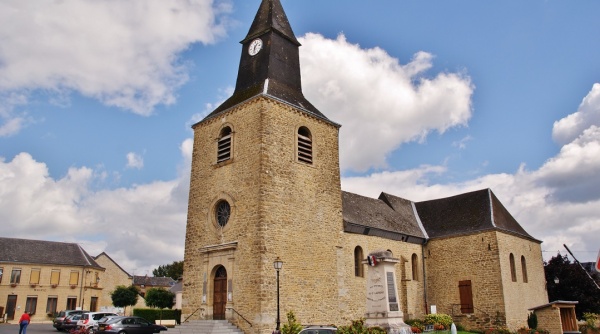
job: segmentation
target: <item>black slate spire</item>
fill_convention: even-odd
[[[263,94],[290,104],[317,117],[328,120],[325,116],[318,111],[303,95],[301,85],[301,79],[299,57],[299,48],[300,44],[296,38],[281,4],[279,0],[262,0],[261,4],[247,35],[240,43],[243,44],[235,91],[232,96],[205,118],[210,118],[252,97]]]

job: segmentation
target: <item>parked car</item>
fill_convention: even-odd
[[[307,327],[303,329],[298,333],[301,334],[336,334],[337,330],[337,328],[332,326],[307,326]]]
[[[95,334],[150,334],[159,333],[162,331],[168,331],[165,326],[153,324],[143,318],[135,316],[126,316],[122,317],[118,317],[110,319],[106,322],[100,323],[98,325],[98,330]]]
[[[65,311],[60,311],[53,321],[53,327],[57,329],[59,331],[64,331],[64,329],[62,328],[64,320],[68,315],[75,314],[81,314],[85,312],[89,312],[90,311],[80,310],[67,310]]]
[[[67,331],[77,328],[77,324],[78,320],[82,317],[82,313],[72,313],[64,318],[61,328],[62,330]]]
[[[110,316],[106,316],[98,320],[93,326],[93,332],[99,331],[98,330],[98,328],[100,324],[105,323],[112,319],[122,317],[124,316],[114,315],[108,315]]]
[[[87,332],[92,333],[93,331],[93,327],[96,322],[102,318],[108,316],[117,316],[117,314],[110,312],[86,312],[81,315],[81,317],[77,323],[77,326],[82,329],[85,329]]]

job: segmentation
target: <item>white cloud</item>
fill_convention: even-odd
[[[300,39],[303,46],[300,50],[304,93],[310,101],[333,121],[342,124],[340,132],[340,162],[343,169],[365,171],[371,168],[386,168],[386,156],[406,142],[422,140],[432,131],[443,132],[452,127],[466,125],[471,116],[471,97],[474,89],[469,77],[461,73],[439,73],[429,78],[425,72],[431,68],[433,56],[425,52],[418,52],[408,64],[403,65],[380,48],[362,49],[357,45],[349,43],[342,34],[335,40],[327,39],[320,35],[310,33]]]
[[[0,221],[8,222],[8,228],[4,231],[3,236],[79,243],[93,256],[105,251],[128,271],[148,271],[160,265],[183,259],[187,202],[190,168],[180,170],[181,178],[166,182],[156,182],[111,190],[94,190],[93,182],[102,182],[105,172],[98,173],[88,168],[71,168],[65,177],[56,180],[49,176],[47,165],[22,152],[8,162],[0,158]],[[182,146],[190,145],[186,141]]]
[[[149,115],[157,104],[172,104],[176,98],[175,92],[187,79],[186,66],[177,56],[193,43],[212,43],[225,34],[226,14],[232,10],[229,0],[214,1],[208,0],[133,0],[129,1],[111,0],[102,1],[82,0],[49,1],[35,2],[16,0],[0,2],[0,92],[19,92],[25,94],[37,90],[53,93],[61,100],[66,92],[76,91],[80,94],[100,100],[104,104],[121,108],[143,115]]]
[[[600,83],[595,83],[587,96],[583,100],[576,112],[554,123],[552,136],[555,141],[562,145],[569,143],[579,136],[584,130],[590,127],[590,125],[600,125]]]
[[[543,241],[542,248],[549,252],[544,254],[547,259],[560,251],[565,252],[564,243],[573,250],[580,261],[594,261],[598,250],[597,236],[600,232],[600,195],[597,190],[600,186],[597,175],[600,175],[600,120],[587,119],[587,128],[580,124],[569,131],[572,141],[565,144],[557,155],[547,160],[538,170],[528,171],[523,166],[512,174],[491,174],[461,183],[433,184],[430,179],[446,172],[446,168],[441,166],[423,166],[417,169],[400,171],[387,171],[362,177],[342,178],[342,189],[372,197],[376,197],[383,191],[415,201],[419,201],[445,197],[479,189],[490,188],[522,226],[534,237]],[[589,110],[597,110],[600,106],[600,99],[595,98],[600,85],[596,83],[575,114],[584,114]],[[572,114],[554,124],[567,124],[565,120],[574,119]]]
[[[133,152],[129,152],[126,156],[127,160],[127,168],[142,169],[144,165],[143,157],[142,156],[138,154]]]

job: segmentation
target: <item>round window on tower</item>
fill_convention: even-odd
[[[230,217],[231,209],[230,205],[227,201],[223,200],[222,200],[217,203],[215,212],[216,214],[216,218],[217,224],[221,227],[225,227],[226,223],[227,224]]]

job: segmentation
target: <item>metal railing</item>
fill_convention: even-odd
[[[184,323],[197,312],[200,310],[202,310],[202,314],[204,314],[205,309],[201,307],[197,309],[193,312],[187,317],[185,319],[182,323]]]
[[[232,311],[245,321],[251,326],[249,327],[253,327],[252,323],[249,321],[241,314],[233,308],[229,307],[225,309],[230,310]]]

